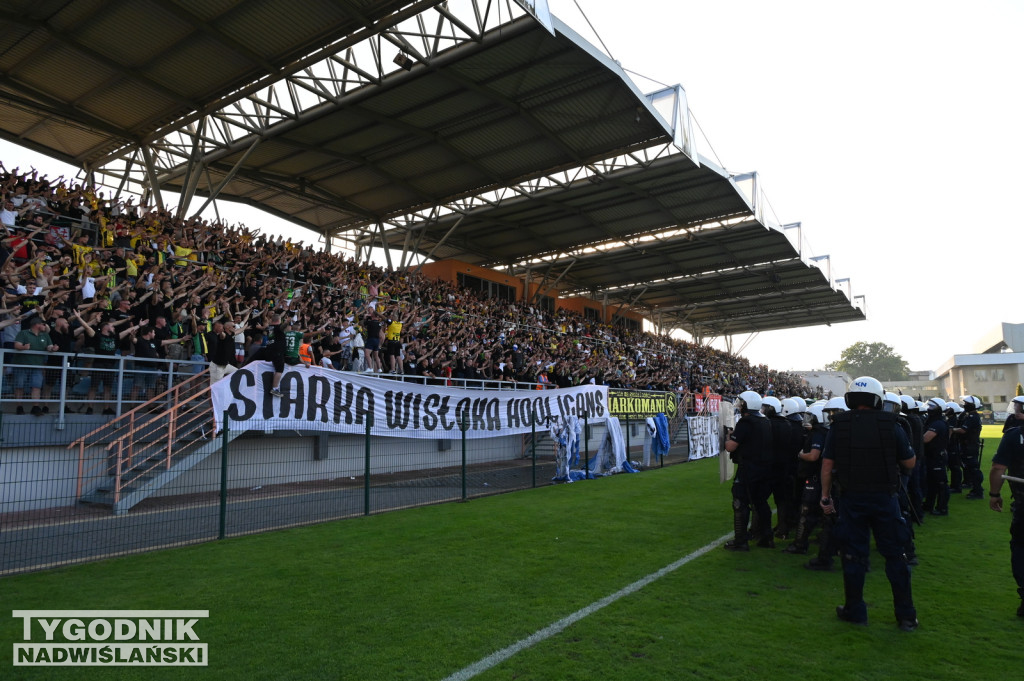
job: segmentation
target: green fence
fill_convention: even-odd
[[[134,449],[115,450],[101,432],[85,449],[68,444],[110,421],[77,415],[16,416],[0,414],[0,575],[91,560],[423,505],[448,502],[554,484],[557,447],[546,430],[535,425],[533,433],[481,439],[467,438],[461,427],[431,439],[391,438],[386,428],[367,422],[361,435],[295,431],[291,422],[269,423],[266,430],[235,432],[229,426],[214,437],[211,423],[197,423],[194,431],[158,449],[168,454],[133,454]],[[604,420],[584,424],[575,470],[588,471],[606,436]],[[642,420],[620,419],[629,459],[641,469],[646,428]],[[135,446],[142,451],[143,441],[166,437],[168,414],[156,412],[140,416]],[[665,457],[651,459],[650,467],[687,461],[686,441],[682,436]],[[116,480],[132,480],[119,490]],[[588,480],[573,485],[597,484]]]

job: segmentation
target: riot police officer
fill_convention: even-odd
[[[908,525],[910,535],[905,548],[905,554],[909,564],[914,565],[918,564],[914,539],[913,521],[920,518],[912,504],[908,491],[909,480],[914,468],[900,471],[900,482],[898,495],[901,512]],[[902,413],[903,403],[899,395],[886,391],[884,394],[882,411],[896,415],[898,425],[903,431],[908,443],[912,443],[912,427],[909,421]],[[915,468],[916,466],[916,451],[915,453]]]
[[[732,486],[732,499],[734,530],[734,538],[725,543],[724,548],[733,551],[749,551],[747,528],[752,510],[756,517],[758,546],[773,546],[771,516],[771,510],[768,501],[771,491],[771,478],[773,454],[771,426],[760,411],[762,399],[755,391],[743,391],[738,398],[740,417],[724,446],[737,467]]]
[[[795,477],[796,457],[802,439],[796,439],[791,424],[782,414],[783,407],[779,398],[767,396],[762,399],[762,413],[767,418],[771,428],[773,456],[772,465],[772,492],[777,510],[778,522],[774,535],[784,539],[788,534],[790,525],[789,521],[793,512],[792,503],[793,477]],[[774,548],[774,541],[770,539],[765,545],[770,548]]]
[[[1004,423],[1003,430],[1004,433],[1010,429],[1024,425],[1024,396],[1015,396],[1009,405],[1007,418]]]
[[[949,470],[949,490],[951,494],[958,494],[962,492],[964,480],[962,458],[962,442],[959,429],[963,417],[964,409],[952,401],[948,401],[945,406],[946,425],[949,432],[949,440],[947,448],[947,466]]]
[[[914,631],[918,625],[911,589],[911,572],[903,551],[909,536],[909,529],[900,511],[897,495],[900,472],[913,469],[915,457],[904,432],[898,425],[895,414],[882,411],[884,392],[880,382],[866,375],[853,380],[845,396],[850,411],[836,415],[826,438],[822,467],[822,508],[825,513],[838,513],[836,533],[840,539],[844,582],[845,604],[836,608],[838,619],[857,624],[867,624],[868,614],[863,592],[872,532],[879,551],[886,560],[886,575],[890,581],[897,624],[902,631]],[[831,496],[834,480],[842,493],[834,503]]]
[[[820,456],[828,430],[828,419],[823,410],[824,405],[816,404],[808,408],[806,412],[809,429],[805,435],[803,445],[798,455],[797,475],[801,483],[801,495],[799,501],[799,515],[794,540],[783,552],[794,554],[806,554],[809,546],[809,536],[818,523],[822,514],[819,502],[821,495],[821,485],[820,480],[821,460]]]
[[[943,416],[945,401],[940,398],[931,398],[925,405],[926,409],[925,422],[922,438],[925,454],[926,493],[922,510],[937,516],[947,516],[950,492],[946,475],[948,436],[948,428]]]
[[[782,415],[789,424],[791,431],[792,452],[785,470],[788,499],[787,507],[789,512],[785,518],[780,518],[775,534],[776,538],[786,539],[791,531],[795,531],[799,521],[803,482],[798,473],[799,460],[798,455],[802,450],[807,432],[811,429],[806,402],[801,398],[792,397],[781,400]]]
[[[1004,433],[992,462],[989,478],[990,485],[989,502],[991,510],[999,512],[1003,511],[1003,500],[1001,494],[1004,474],[1019,479],[1024,479],[1024,427],[1010,428]],[[1018,617],[1024,617],[1024,484],[1010,480],[1010,488],[1013,500],[1010,507],[1012,514],[1010,527],[1011,571],[1017,585],[1021,603],[1016,613]]]
[[[970,395],[960,397],[964,412],[955,432],[960,437],[961,453],[961,461],[963,465],[964,486],[970,486],[971,490],[964,498],[971,499],[980,499],[984,497],[983,482],[983,475],[980,469],[980,437],[982,425],[978,409],[981,405],[980,399]]]
[[[923,503],[924,493],[923,470],[924,472],[923,426],[918,407],[918,403],[909,396],[903,395],[901,399],[902,405],[901,410],[911,430],[910,442],[916,457],[915,467],[908,477],[907,482],[907,490],[910,505],[914,512],[918,523],[923,521],[924,514]]]
[[[818,571],[831,571],[834,559],[838,551],[837,543],[834,532],[837,517],[835,513],[825,514],[821,516],[821,531],[819,539],[819,549],[817,555],[806,563],[804,567],[809,570]],[[836,415],[849,410],[846,405],[845,397],[838,396],[830,399],[822,406],[822,411],[825,425],[829,426]],[[834,487],[831,493],[833,501],[839,495],[839,490]],[[820,506],[820,465],[819,469],[818,498],[816,502]],[[821,449],[824,450],[824,440],[821,440]]]

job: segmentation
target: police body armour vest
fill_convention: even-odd
[[[899,486],[899,467],[900,453],[895,431],[898,426],[895,415],[871,410],[855,410],[835,415],[831,426],[834,450],[833,455],[836,479],[845,493],[872,492],[896,493]]]
[[[1024,455],[1012,456],[1007,468],[1006,475],[1013,477],[1024,479]],[[1007,481],[1014,499],[1017,500],[1024,500],[1024,484],[1011,481]],[[1021,447],[1024,448],[1024,427],[1018,427],[1004,433],[1004,437],[1011,437],[1016,438]]]
[[[773,463],[777,465],[785,465],[791,462],[796,456],[797,446],[794,442],[793,431],[788,420],[780,416],[773,416],[768,418],[772,433]]]
[[[737,450],[737,461],[742,463],[763,464],[771,464],[773,460],[773,443],[772,430],[767,418],[758,415],[746,414],[741,417],[741,421],[746,421],[751,435]]]
[[[811,445],[813,441],[824,442],[826,438],[827,428],[819,424],[815,424],[812,428],[806,435],[801,450],[805,452],[811,452]],[[798,459],[798,475],[802,478],[820,475],[821,465],[821,457],[816,461],[806,461],[802,459]]]

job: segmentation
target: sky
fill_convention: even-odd
[[[981,336],[1002,322],[1024,322],[1024,315],[1009,296],[1024,253],[1024,236],[1016,203],[1024,184],[1024,94],[1020,75],[1024,4],[1018,0],[977,0],[970,2],[899,0],[833,3],[790,0],[709,2],[650,0],[549,0],[552,12],[599,48],[602,42],[645,92],[659,89],[658,83],[683,85],[695,121],[700,152],[735,173],[757,171],[778,224],[801,222],[805,257],[828,255],[833,279],[849,277],[852,296],[865,296],[867,321],[736,336],[732,344],[753,362],[784,370],[813,370],[839,358],[843,349],[858,341],[887,343],[908,362],[912,370],[933,371],[954,354],[970,353]],[[55,177],[64,167],[0,140],[0,157],[8,168],[29,162]],[[220,202],[221,215],[235,221],[295,232],[292,226],[244,207]]]

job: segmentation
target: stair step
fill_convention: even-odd
[[[138,451],[123,465],[132,467],[122,474],[122,484],[127,483],[117,496],[119,500],[115,503],[116,478],[110,475],[92,491],[80,497],[79,502],[112,506],[115,514],[125,513],[135,505],[202,461],[217,449],[219,443],[211,439],[199,438],[200,433],[198,428],[183,439],[179,439],[170,458],[170,467],[167,466],[167,452],[165,447],[155,451]],[[230,433],[229,438],[234,439],[239,433]]]
[[[83,503],[103,505],[112,506],[114,502],[113,501],[113,494],[102,494],[97,491],[83,496],[79,499],[79,503]]]

